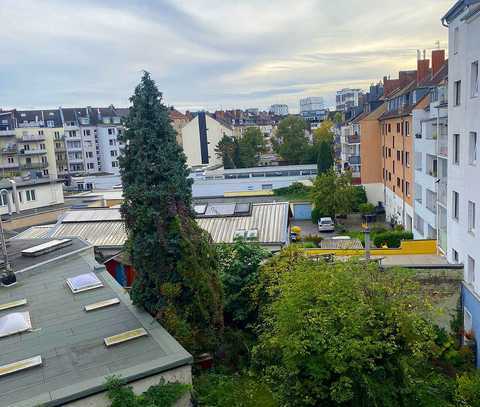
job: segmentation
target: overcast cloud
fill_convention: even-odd
[[[438,40],[444,49],[447,45],[447,29],[441,26],[440,19],[452,4],[454,0],[223,0],[0,0],[0,108],[30,108],[67,106],[108,105],[125,106],[144,69],[150,71],[168,103],[182,110],[259,107],[266,108],[273,103],[287,103],[293,111],[298,110],[298,99],[304,96],[324,96],[328,105],[334,105],[334,91],[343,87],[366,87],[386,75],[395,76],[400,69],[415,69],[416,49],[433,49]]]

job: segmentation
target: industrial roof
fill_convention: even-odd
[[[233,243],[235,230],[243,229],[258,229],[258,241],[262,244],[284,244],[289,241],[287,229],[289,214],[289,204],[285,202],[277,203],[252,203],[251,214],[239,216],[228,215],[211,218],[200,218],[196,219],[199,226],[208,232],[215,243]],[[91,208],[68,211],[61,220],[49,230],[48,236],[52,238],[63,238],[77,236],[97,247],[122,247],[127,239],[127,233],[118,208]],[[30,228],[22,233],[17,239],[31,237],[38,232]]]
[[[53,224],[48,224],[50,225],[45,225],[33,226],[18,234],[12,237],[11,240],[22,239],[38,239],[47,238],[49,234],[49,233],[55,225]]]
[[[247,230],[258,229],[258,236],[257,240],[262,244],[285,244],[288,240],[288,231],[289,203],[254,203],[252,206],[252,211],[250,216],[240,216],[201,218],[196,220],[201,228],[209,232],[214,242],[219,243],[233,243],[236,230]]]
[[[42,357],[42,365],[0,377],[0,406],[29,406],[40,405],[59,406],[101,391],[107,376],[119,375],[129,382],[191,363],[192,357],[147,313],[133,306],[128,296],[103,267],[98,267],[91,254],[86,256],[88,245],[83,252],[50,263],[47,267],[39,264],[35,271],[18,277],[19,283],[13,287],[0,289],[0,304],[26,298],[27,304],[17,308],[19,312],[29,311],[33,330],[0,339],[0,366],[38,356]],[[66,279],[94,271],[104,287],[73,294],[66,284]],[[105,347],[104,338],[142,327],[148,335],[111,347]],[[89,312],[84,311],[84,306],[117,297],[121,303]],[[0,317],[9,314],[8,310],[0,311]],[[43,256],[39,256],[37,262],[41,262]]]

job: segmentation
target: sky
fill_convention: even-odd
[[[445,0],[210,0],[0,0],[0,108],[54,108],[60,106],[128,106],[128,100],[145,69],[149,71],[163,94],[165,103],[181,110],[207,110],[255,107],[266,110],[273,103],[288,103],[291,112],[297,112],[299,99],[308,96],[323,96],[327,106],[334,106],[335,91],[344,87],[365,88],[386,76],[396,77],[399,70],[416,68],[416,49],[427,49],[427,54],[439,44],[446,49],[448,30],[441,25],[440,19],[455,1]]]

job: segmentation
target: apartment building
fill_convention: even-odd
[[[274,104],[270,106],[269,112],[277,116],[286,116],[289,114],[288,105],[284,104]]]
[[[379,119],[386,111],[387,103],[383,102],[379,107],[359,118],[359,130],[361,135],[360,142],[360,160],[362,164],[360,168],[360,176],[362,184],[366,190],[367,198],[370,203],[376,204],[379,202],[385,203],[383,178],[382,174],[383,168],[383,160],[378,158],[382,156],[382,145],[383,139],[381,135],[381,125]]]
[[[219,142],[225,135],[233,138],[233,130],[231,126],[225,122],[214,119],[211,115],[205,112],[198,112],[193,119],[182,128],[182,136],[184,152],[187,158],[187,164],[189,167],[209,165],[222,165],[222,160],[216,155],[215,150]]]
[[[341,149],[340,158],[342,171],[351,171],[354,184],[360,184],[361,171],[360,142],[360,128],[358,120],[355,121],[342,125],[340,129],[340,137]]]
[[[338,111],[345,112],[352,108],[359,106],[363,103],[362,100],[363,93],[361,89],[344,88],[336,92],[336,110]]]
[[[447,256],[450,262],[462,262],[465,268],[464,281],[462,288],[462,302],[464,309],[464,331],[473,331],[475,338],[480,338],[480,237],[478,227],[478,208],[480,204],[480,190],[478,184],[480,177],[480,166],[478,158],[478,139],[480,132],[480,93],[479,74],[480,52],[480,0],[462,0],[456,2],[443,18],[442,23],[448,27],[449,33],[448,128],[448,183],[447,187],[448,203],[447,219],[448,239],[448,247]],[[477,354],[480,350],[480,342],[476,339]],[[480,358],[477,358],[477,367],[480,363]]]
[[[448,109],[447,86],[448,64],[445,60],[445,50],[433,50],[432,55],[432,69],[431,79],[425,82],[422,86],[431,86],[431,90],[425,97],[428,103],[425,109],[414,108],[412,112],[414,141],[414,226],[413,231],[415,239],[437,239],[439,248],[446,254],[447,248],[447,195],[448,151],[447,133],[448,129]]]

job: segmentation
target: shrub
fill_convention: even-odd
[[[303,242],[303,247],[306,248],[317,248],[318,246],[318,245],[311,241],[305,241],[307,242]]]
[[[287,196],[296,197],[300,198],[303,197],[307,198],[311,190],[311,187],[309,187],[299,182],[295,182],[290,185],[291,186],[280,188],[274,189],[274,194],[278,196]]]
[[[460,375],[457,379],[456,400],[458,406],[475,407],[480,407],[480,374],[477,372],[473,373]]]
[[[360,205],[368,202],[366,192],[364,187],[362,186],[355,186],[354,189],[354,197],[352,205],[352,208],[353,212],[358,212],[360,209]]]
[[[302,241],[307,242],[311,242],[317,245],[318,247],[318,244],[324,239],[320,236],[316,235],[305,235],[302,239]]]
[[[324,215],[320,213],[320,209],[318,208],[313,208],[311,214],[311,219],[314,224],[317,224],[319,219]]]
[[[375,209],[375,207],[373,204],[369,203],[363,203],[359,205],[359,210],[362,215],[365,215],[374,213]]]
[[[166,383],[163,378],[159,383],[160,384],[149,387],[147,391],[140,395],[135,395],[131,387],[125,386],[120,378],[114,376],[107,378],[107,393],[108,397],[111,401],[111,407],[138,407],[161,406],[168,407],[172,406],[185,394],[191,389],[191,385],[179,383]]]
[[[400,247],[401,241],[404,240],[410,240],[414,238],[412,232],[390,231],[382,233],[374,235],[376,236],[373,238],[374,245],[377,247],[383,247],[385,244],[389,248],[396,248]]]

